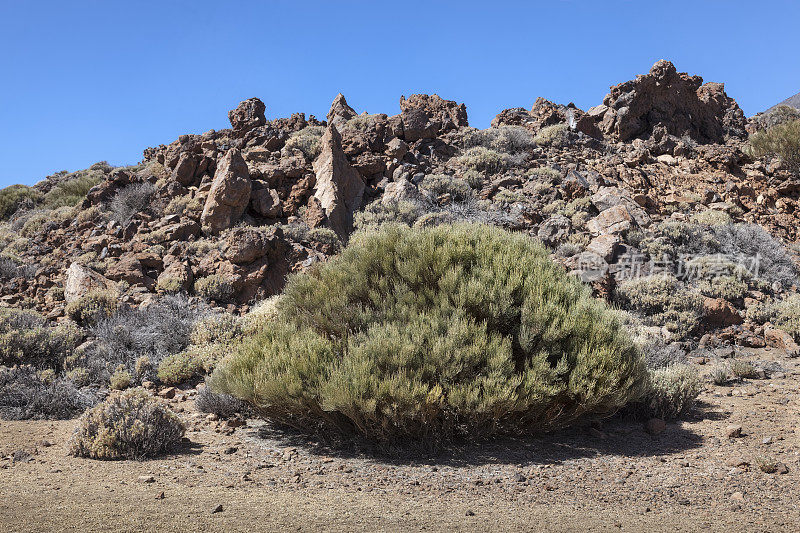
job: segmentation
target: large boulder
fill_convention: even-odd
[[[242,102],[233,110],[229,111],[228,116],[232,127],[235,133],[243,133],[252,129],[266,124],[265,111],[265,105],[259,98],[251,98]]]
[[[686,135],[701,143],[722,143],[729,137],[745,138],[746,121],[744,114],[735,101],[726,95],[722,84],[710,83],[704,85],[701,77],[678,72],[672,62],[661,60],[654,65],[648,74],[612,87],[602,105],[589,110],[589,114],[597,119],[603,133],[619,141],[627,141],[634,138],[648,138],[657,126],[663,126],[669,134],[679,137]]]
[[[116,291],[116,284],[97,272],[89,268],[73,262],[67,270],[64,286],[64,298],[67,303],[77,300],[88,293],[94,291],[102,291],[111,290]]]
[[[346,239],[352,229],[353,219],[353,213],[360,207],[365,187],[362,177],[349,163],[342,148],[340,135],[334,124],[330,124],[320,142],[322,147],[320,154],[314,162],[313,167],[316,177],[316,186],[314,196],[319,202],[327,218],[327,223],[342,239]]]
[[[407,100],[404,96],[400,98],[401,117],[405,140],[411,142],[421,139],[432,138],[438,134],[462,127],[468,127],[466,106],[453,101],[445,100],[437,95],[413,94]]]
[[[349,106],[344,96],[340,92],[334,100],[326,117],[329,124],[333,124],[338,130],[342,130],[348,121],[357,115],[354,109]]]
[[[217,233],[231,227],[237,223],[247,207],[249,202],[252,186],[247,166],[239,149],[231,148],[223,157],[217,165],[217,169],[201,216],[201,223],[204,231],[211,233]]]

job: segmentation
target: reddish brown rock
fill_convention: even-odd
[[[235,132],[243,132],[254,128],[266,124],[265,111],[265,105],[259,98],[251,98],[240,103],[236,108],[228,113],[230,123]]]
[[[236,224],[247,207],[250,197],[252,187],[247,166],[239,149],[230,149],[219,163],[201,217],[201,223],[204,230],[210,233],[217,233]]]
[[[743,321],[742,317],[731,303],[721,298],[705,298],[703,302],[704,320],[706,324],[715,327],[725,327],[733,325],[741,324]]]

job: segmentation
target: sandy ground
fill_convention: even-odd
[[[748,380],[728,386],[707,385],[699,406],[686,421],[670,425],[658,436],[648,434],[641,423],[617,418],[600,427],[584,427],[539,438],[464,445],[434,457],[386,458],[363,452],[358,446],[330,448],[276,431],[257,419],[238,429],[194,411],[191,390],[170,401],[189,425],[187,446],[170,456],[148,461],[95,461],[67,456],[67,445],[76,421],[0,422],[0,521],[3,531],[467,531],[800,531],[800,436],[800,362],[768,350],[745,354],[749,360],[771,361],[778,368],[770,379]],[[784,463],[787,473],[765,473],[758,466],[764,462]],[[726,434],[730,425],[741,425],[742,437],[729,438]]]

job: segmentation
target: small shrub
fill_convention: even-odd
[[[190,351],[185,351],[165,357],[158,366],[158,379],[163,383],[169,385],[177,385],[191,380],[200,375],[203,371],[203,367],[194,355]]]
[[[65,311],[67,315],[79,324],[88,326],[92,326],[104,319],[114,315],[118,308],[118,295],[114,292],[106,290],[94,290],[67,304]]]
[[[265,416],[306,429],[326,428],[359,433],[383,443],[405,438],[419,439],[429,445],[452,437],[535,432],[568,425],[585,415],[608,415],[640,396],[646,384],[645,370],[636,349],[615,316],[578,281],[570,277],[550,260],[547,250],[531,238],[487,226],[461,224],[420,230],[394,225],[356,235],[340,256],[292,278],[278,304],[278,317],[245,342],[216,369],[208,382],[214,392],[231,394],[254,405]]]
[[[650,389],[643,404],[648,416],[670,420],[675,420],[690,410],[694,404],[703,387],[702,381],[697,371],[689,365],[674,365],[669,367],[656,370],[651,373]]]
[[[70,454],[77,456],[103,460],[123,459],[134,459],[139,460],[166,452],[175,447],[179,443],[185,432],[185,427],[177,416],[142,389],[133,389],[120,393],[113,394],[105,401],[84,414],[71,441]]]
[[[776,302],[764,313],[772,317],[777,327],[793,335],[796,340],[800,338],[800,294],[792,294],[781,300]]]
[[[730,367],[730,374],[737,379],[754,379],[758,378],[760,374],[753,364],[743,361],[734,361]]]
[[[73,383],[77,387],[83,387],[89,385],[91,378],[88,369],[81,367],[72,369],[65,374],[65,378]]]
[[[307,237],[310,241],[319,243],[330,246],[336,251],[340,249],[342,244],[340,238],[334,231],[329,228],[320,227],[318,228],[313,228],[308,232]]]
[[[92,353],[86,354],[84,366],[102,366],[114,369],[121,365],[131,376],[135,376],[140,380],[151,377],[151,374],[143,375],[140,361],[143,357],[147,359],[151,368],[156,368],[165,357],[183,350],[188,346],[195,322],[204,314],[205,310],[192,307],[186,296],[167,296],[146,307],[124,309],[112,317],[100,321],[92,330],[99,342]]]
[[[673,277],[662,275],[654,275],[625,281],[618,286],[616,293],[619,301],[623,308],[640,313],[649,324],[663,326],[682,337],[691,333],[699,323],[702,306],[701,298]]]
[[[473,193],[472,189],[467,182],[461,179],[442,174],[426,175],[420,185],[421,190],[429,192],[435,197],[445,194],[449,194],[453,201],[464,201],[472,197]]]
[[[111,219],[121,224],[128,222],[135,214],[140,212],[149,206],[150,201],[156,190],[154,185],[148,182],[141,182],[128,185],[121,189],[117,193],[110,202],[109,210]]]
[[[522,152],[528,150],[536,145],[532,133],[522,126],[503,126],[496,128],[491,128],[484,130],[477,130],[469,134],[465,139],[464,145],[468,148],[477,146],[505,153],[513,153]]]
[[[39,368],[60,368],[65,358],[71,353],[82,338],[80,331],[76,328],[68,324],[50,327],[44,318],[32,311],[27,311],[8,308],[0,308],[0,365],[12,366],[18,364],[29,364]]]
[[[116,390],[124,390],[130,387],[133,383],[133,379],[130,373],[122,367],[121,367],[111,375],[109,385],[111,389]]]
[[[196,408],[201,412],[215,414],[221,418],[229,418],[241,413],[247,413],[249,409],[246,403],[228,394],[219,394],[212,391],[207,387],[199,387],[195,402]]]
[[[485,176],[479,172],[475,170],[470,169],[462,173],[461,177],[471,188],[477,190],[481,189],[483,185],[486,180]]]
[[[800,169],[800,120],[791,120],[756,133],[750,136],[750,146],[753,153],[756,157],[775,156],[779,157],[786,166],[792,169]]]
[[[555,124],[557,125],[546,126],[539,131],[534,138],[534,142],[538,145],[543,146],[553,146],[555,147],[564,145],[567,140],[567,136],[569,128],[567,124]]]
[[[213,274],[208,276],[200,278],[196,280],[194,286],[196,293],[204,298],[221,302],[228,301],[234,294],[233,285],[224,277],[217,274]]]
[[[727,367],[723,365],[720,365],[713,369],[710,374],[709,377],[712,383],[718,386],[722,386],[727,384],[731,378],[730,373]]]
[[[755,463],[758,468],[763,472],[769,474],[773,474],[777,472],[780,464],[774,457],[770,457],[761,455],[755,458]]]
[[[464,154],[458,156],[456,160],[457,164],[472,170],[493,174],[505,169],[509,166],[508,156],[491,149],[485,148],[481,146],[477,146],[467,150]]]
[[[797,271],[791,258],[782,242],[772,236],[761,226],[754,224],[729,224],[714,227],[715,236],[720,244],[721,252],[729,256],[731,260],[748,268],[753,267],[755,277],[765,280],[771,283],[780,283],[782,287],[787,288],[798,283]]]
[[[748,284],[741,279],[735,276],[721,276],[710,279],[702,280],[698,283],[698,289],[703,295],[715,298],[722,298],[731,301],[741,300],[746,294],[748,290]]]
[[[31,365],[10,367],[0,366],[0,417],[10,420],[43,419],[69,419],[82,412],[96,401],[92,395],[79,391],[71,380],[54,377],[50,379],[43,379],[39,372]]]
[[[369,130],[376,122],[376,115],[365,113],[355,116],[348,120],[343,128],[364,132]]]
[[[725,225],[732,223],[732,217],[727,212],[714,209],[708,209],[700,213],[692,215],[691,221],[698,224],[703,224],[711,226]]]
[[[385,204],[380,201],[374,201],[366,206],[364,210],[355,214],[354,221],[355,229],[362,230],[370,228],[375,229],[384,224],[391,223],[398,223],[410,226],[414,224],[421,216],[432,209],[419,202],[404,201],[392,202]]]
[[[98,169],[94,171],[81,171],[73,174],[71,178],[59,182],[49,191],[44,195],[43,204],[47,207],[52,209],[65,206],[72,207],[82,202],[90,189],[102,181],[105,177],[104,173]]]
[[[156,284],[156,291],[161,294],[176,294],[182,292],[184,289],[184,280],[177,277],[161,277]]]
[[[40,202],[42,197],[41,193],[34,188],[19,184],[0,189],[0,220],[5,220],[12,216],[20,207],[31,207]]]
[[[285,148],[289,150],[296,149],[301,151],[308,162],[315,160],[321,151],[321,138],[325,132],[325,128],[321,126],[307,126],[302,130],[292,133],[285,143]]]

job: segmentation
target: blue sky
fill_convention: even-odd
[[[56,171],[82,169],[101,159],[119,165],[139,162],[143,148],[173,141],[178,135],[228,127],[227,111],[247,97],[258,96],[266,103],[268,119],[303,112],[323,117],[336,94],[342,91],[356,111],[398,113],[398,97],[423,91],[466,103],[471,125],[484,128],[502,108],[531,106],[537,95],[586,109],[601,102],[609,87],[646,71],[660,58],[671,59],[680,70],[721,82],[749,116],[800,91],[798,62],[800,5],[789,1],[694,0],[690,1],[596,0],[459,2],[406,0],[402,2],[310,1],[73,1],[0,0],[0,186],[16,183],[31,184]]]

